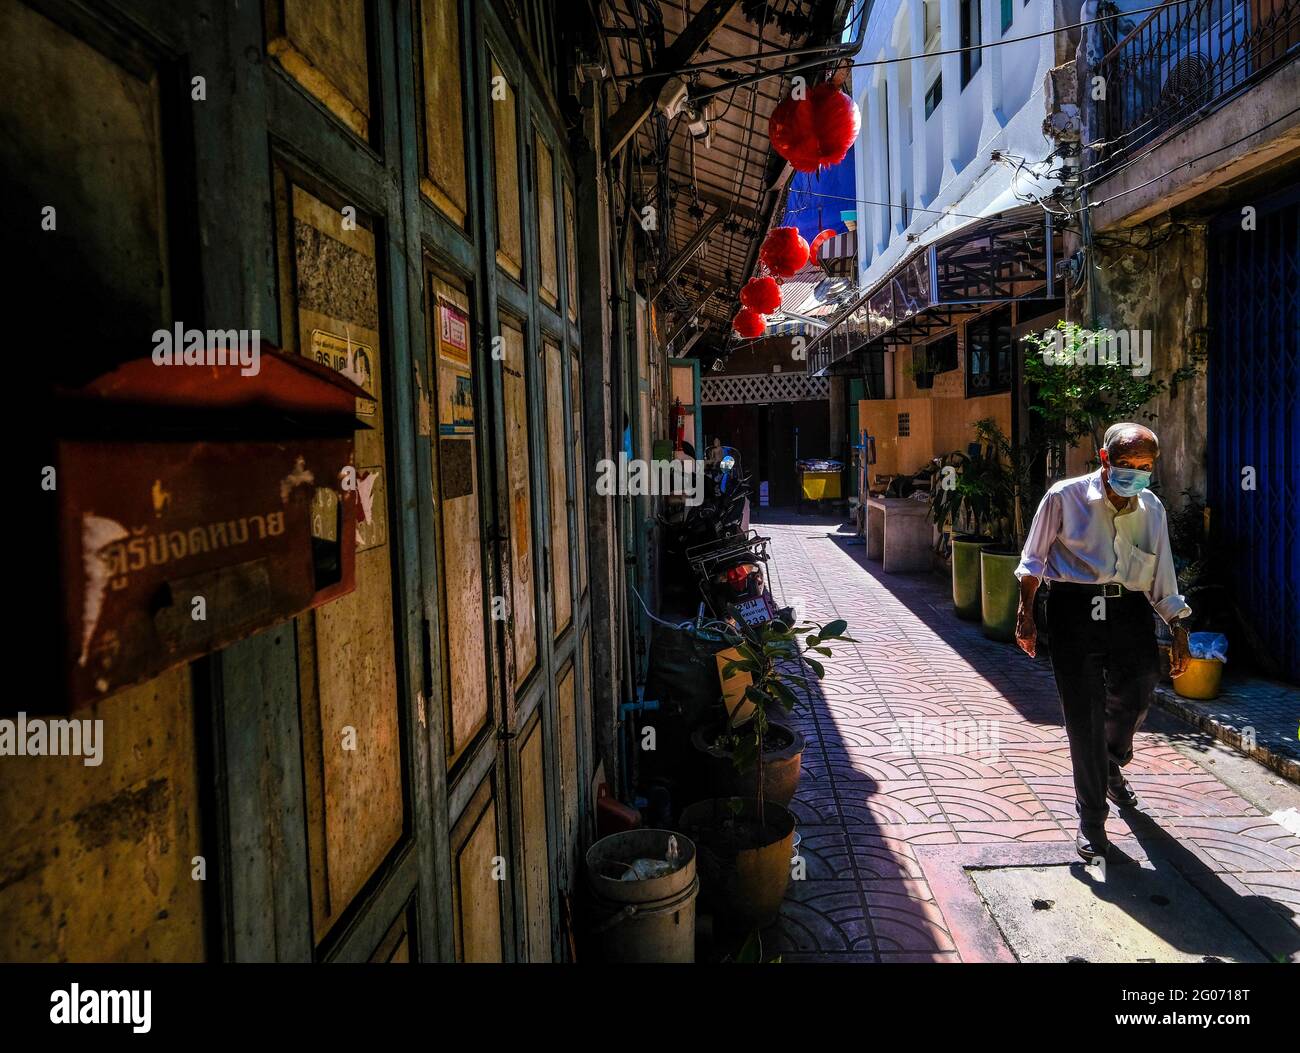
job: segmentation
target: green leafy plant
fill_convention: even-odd
[[[1155,420],[1155,414],[1142,408],[1169,387],[1169,380],[1134,375],[1131,364],[1087,354],[1088,350],[1106,342],[1106,331],[1090,330],[1071,322],[1059,321],[1053,331],[1025,334],[1024,378],[1037,389],[1029,409],[1043,421],[1046,441],[1058,446],[1077,446],[1081,438],[1089,437],[1098,450],[1106,427],[1118,420]],[[1196,373],[1195,367],[1183,367],[1171,374],[1176,382]]]
[[[1030,470],[1036,450],[1014,446],[993,418],[982,418],[972,425],[979,448],[974,454],[955,452],[947,454],[938,470],[931,492],[930,516],[941,529],[950,522],[955,530],[971,528],[975,534],[988,537],[1006,547],[1016,546],[1023,536],[1030,489]]]
[[[846,633],[848,624],[840,618],[819,626],[809,624],[790,626],[775,620],[759,626],[737,625],[741,640],[735,647],[741,658],[724,664],[722,671],[724,681],[742,672],[750,675],[752,682],[746,689],[744,697],[755,705],[752,719],[729,732],[726,743],[733,751],[733,761],[740,772],[755,769],[759,824],[764,825],[763,745],[770,724],[769,713],[789,713],[799,708],[800,700],[791,684],[806,692],[811,684],[806,669],[817,682],[825,676],[825,668],[810,652],[827,658],[833,655],[827,641],[855,642]]]

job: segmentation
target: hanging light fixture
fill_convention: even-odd
[[[782,305],[782,296],[779,284],[770,276],[752,277],[740,291],[740,301],[744,306],[764,315],[771,314]]]
[[[792,227],[775,227],[765,239],[760,250],[760,260],[773,274],[783,277],[793,277],[809,260],[809,247],[796,228]]]
[[[774,109],[769,119],[769,139],[776,152],[800,172],[815,172],[821,167],[837,164],[844,159],[860,128],[860,113],[852,98],[829,82],[814,86],[799,99],[792,93]]]

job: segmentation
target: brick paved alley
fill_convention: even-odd
[[[816,622],[843,617],[858,644],[840,646],[828,665],[821,697],[794,721],[807,739],[803,776],[794,802],[807,866],[807,880],[793,882],[772,947],[787,961],[984,961],[1016,958],[966,868],[1061,865],[1087,880],[1073,844],[1076,824],[1067,745],[1049,662],[1029,659],[1011,646],[985,639],[978,624],[957,620],[945,582],[939,575],[885,575],[830,517],[769,515],[757,528],[771,536],[775,590]],[[1111,815],[1108,826],[1119,867],[1126,858],[1147,869],[1138,879],[1166,876],[1196,889],[1257,960],[1296,958],[1300,942],[1300,841],[1270,815],[1300,803],[1300,790],[1245,758],[1225,761],[1259,769],[1251,783],[1267,790],[1250,801],[1211,772],[1211,741],[1166,714],[1153,714],[1138,737],[1137,754],[1126,772],[1141,801],[1141,814]],[[1145,924],[1182,952],[1197,957],[1235,957],[1206,927],[1159,915],[1160,895],[1150,895],[1156,913]],[[929,752],[916,747],[918,727],[925,735],[995,728],[997,751]]]

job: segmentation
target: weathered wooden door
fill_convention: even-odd
[[[562,951],[564,904],[575,879],[586,756],[587,586],[585,517],[573,182],[552,102],[522,61],[510,33],[489,8],[426,0],[422,5],[424,86],[422,208],[431,213],[425,245],[429,345],[427,352],[434,481],[430,522],[437,539],[432,586],[437,597],[436,692],[442,696],[456,957],[465,960],[550,960]],[[440,57],[451,49],[465,52],[469,84]]]

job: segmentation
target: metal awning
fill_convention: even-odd
[[[817,79],[834,66],[804,68],[807,63],[851,56],[860,40],[843,41],[845,22],[865,23],[868,0],[818,0],[797,4],[744,3],[739,0],[594,0],[590,4],[613,77],[605,103],[613,110],[605,146],[608,154],[630,170],[620,206],[644,246],[648,264],[648,296],[671,317],[669,333],[683,334],[693,318],[706,335],[693,354],[725,346],[740,287],[755,270],[760,245],[778,214],[793,169],[771,149],[766,129],[771,113],[789,91],[792,75]],[[686,86],[688,97],[706,106],[695,123],[688,114],[669,119],[661,105],[664,90],[675,80]],[[649,230],[634,220],[648,204],[656,210],[656,224]]]
[[[1062,255],[1061,231],[1053,227],[1051,215],[1036,205],[1025,205],[969,223],[908,255],[890,274],[852,300],[808,346],[808,371],[818,376],[831,375],[837,365],[864,348],[879,350],[912,343],[980,312],[988,304],[1035,299],[1051,299],[1057,297],[1056,262]]]

